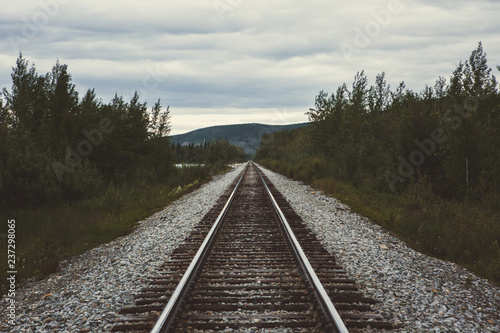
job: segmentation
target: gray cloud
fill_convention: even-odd
[[[26,58],[35,63],[39,72],[47,72],[58,58],[67,65],[80,92],[93,87],[106,103],[117,93],[128,99],[136,89],[150,106],[160,97],[164,105],[170,105],[173,115],[177,107],[180,114],[172,119],[175,132],[200,126],[201,119],[208,123],[207,113],[215,120],[217,112],[224,112],[223,123],[242,121],[268,122],[271,118],[277,123],[308,120],[303,114],[313,103],[318,90],[333,91],[345,81],[349,87],[356,72],[364,69],[372,83],[379,72],[386,71],[388,83],[395,87],[403,79],[412,89],[421,90],[426,83],[432,85],[439,76],[449,77],[460,60],[465,60],[482,39],[491,68],[500,63],[499,23],[496,17],[500,9],[500,3],[493,1],[426,1],[394,0],[399,6],[397,11],[389,11],[391,0],[355,0],[350,2],[325,0],[304,1],[190,0],[181,2],[149,1],[46,0],[39,2],[25,0],[5,5],[0,15],[0,87],[10,87],[10,73],[20,49]],[[342,44],[356,47],[354,52],[347,58]],[[359,47],[360,34],[364,34],[367,44]],[[197,111],[206,115],[193,121]]]

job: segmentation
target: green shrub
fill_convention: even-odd
[[[322,191],[327,194],[334,194],[336,191],[336,182],[334,178],[332,177],[327,177],[325,178],[317,179],[312,182],[312,186]]]

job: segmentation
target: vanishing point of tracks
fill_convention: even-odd
[[[391,324],[384,322],[380,316],[374,313],[369,305],[376,302],[359,293],[354,283],[337,264],[333,255],[329,254],[277,190],[253,163],[249,163],[240,177],[233,182],[231,188],[205,216],[191,234],[162,266],[158,274],[147,281],[148,285],[136,297],[136,305],[120,310],[123,316],[112,331],[188,332],[214,330],[259,331],[263,329],[270,331],[285,328],[293,332],[340,332],[355,331],[359,328],[392,328]]]

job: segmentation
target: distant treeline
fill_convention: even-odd
[[[379,211],[381,217],[378,222],[403,236],[417,247],[435,255],[457,261],[475,269],[483,275],[500,281],[500,220],[500,96],[498,83],[487,63],[486,55],[480,42],[467,61],[459,63],[449,80],[440,77],[433,87],[427,86],[419,93],[409,90],[402,81],[394,91],[387,85],[384,73],[377,75],[374,85],[370,86],[364,72],[358,72],[350,89],[344,83],[332,95],[322,91],[316,96],[315,107],[308,112],[311,127],[264,136],[256,160],[291,177],[311,183],[332,193],[346,194],[348,185],[353,188],[349,196],[355,196],[373,211]]]

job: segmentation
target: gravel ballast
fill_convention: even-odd
[[[500,289],[460,266],[449,262],[429,257],[415,251],[380,227],[367,219],[349,211],[349,207],[330,197],[324,195],[308,186],[260,167],[304,221],[315,233],[329,251],[336,256],[339,263],[356,282],[361,291],[380,302],[373,307],[389,321],[400,326],[397,332],[500,332]]]
[[[425,256],[411,249],[407,245],[367,219],[349,211],[348,207],[334,199],[324,195],[303,184],[262,168],[265,173],[305,222],[318,236],[328,250],[332,252],[348,274],[357,281],[358,286],[366,295],[380,301],[373,308],[387,320],[401,326],[397,332],[500,332],[500,289],[455,264]],[[239,165],[235,169],[177,200],[161,211],[142,221],[132,233],[62,263],[60,271],[43,280],[28,282],[16,291],[16,319],[14,328],[7,324],[6,311],[0,311],[0,332],[40,332],[47,331],[70,332],[96,332],[109,331],[118,316],[117,312],[125,306],[133,304],[133,297],[144,285],[143,280],[152,275],[166,258],[189,234],[193,228],[215,203],[242,169],[244,165]],[[0,305],[5,310],[8,304],[4,297]]]

